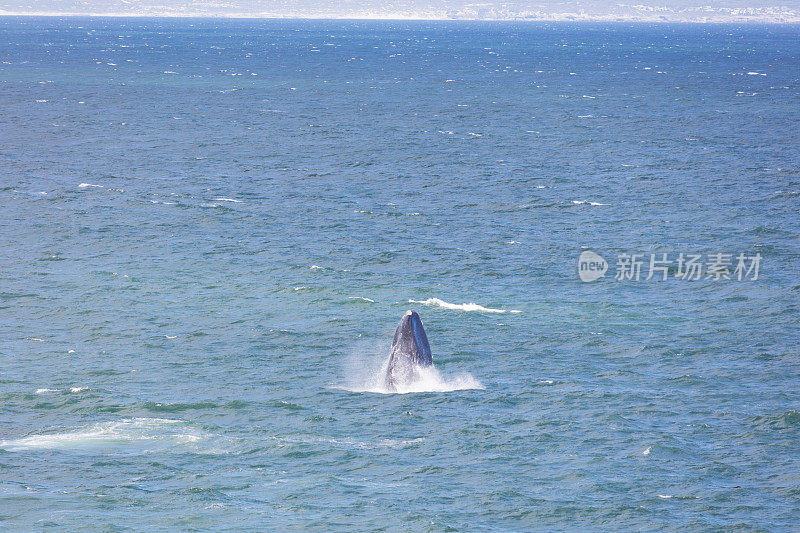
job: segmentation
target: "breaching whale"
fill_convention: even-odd
[[[399,386],[413,382],[417,376],[417,368],[430,366],[433,364],[431,351],[421,319],[416,311],[410,310],[405,313],[395,331],[385,379],[387,389],[393,391]]]

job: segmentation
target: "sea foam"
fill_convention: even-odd
[[[585,200],[573,200],[572,203],[577,205],[586,204],[592,205],[595,206],[606,206],[611,205],[602,203],[589,201]]]
[[[506,313],[521,313],[521,310],[509,310],[485,307],[475,303],[454,304],[446,302],[438,298],[431,298],[424,300],[408,300],[409,303],[416,303],[424,305],[429,305],[438,306],[446,309],[472,312],[495,313],[501,314]]]
[[[65,432],[36,434],[14,440],[0,441],[0,448],[10,451],[21,451],[43,449],[79,450],[114,447],[159,448],[178,446],[199,441],[205,437],[204,433],[181,420],[154,418],[131,418],[94,424],[86,427]]]
[[[213,199],[215,200],[213,201],[222,201],[234,203],[244,203],[242,202],[244,201],[235,199],[224,197],[218,197]]]
[[[351,296],[347,298],[352,300],[365,301],[363,302],[375,303],[375,300],[369,298],[358,296]]]

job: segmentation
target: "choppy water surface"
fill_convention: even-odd
[[[251,21],[2,18],[0,22],[0,517],[4,529],[248,529],[441,530],[735,528],[789,529],[800,522],[800,376],[798,351],[800,247],[798,243],[800,30],[795,26],[649,25]],[[616,257],[623,253],[761,254],[759,280],[684,280],[614,280]],[[436,367],[401,394],[386,394],[380,379],[395,326],[408,307],[421,312]],[[589,247],[611,263],[605,279],[583,284],[576,273],[576,257]]]

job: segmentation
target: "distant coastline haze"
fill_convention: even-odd
[[[332,1],[238,0],[227,2],[211,0],[190,1],[146,0],[28,0],[16,1],[0,1],[0,15],[81,15],[116,16],[271,18],[355,19],[486,20],[591,21],[730,23],[752,22],[757,23],[800,23],[800,2],[775,0],[757,1],[732,0],[705,2],[698,0],[647,0],[628,3],[591,0],[585,1],[545,2],[472,2],[460,0],[430,1]]]

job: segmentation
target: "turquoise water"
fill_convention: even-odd
[[[0,52],[0,521],[3,529],[160,530],[432,530],[695,529],[790,530],[800,522],[800,375],[798,345],[800,153],[800,29],[796,26],[634,25],[300,21],[1,18]],[[682,280],[673,264],[666,279],[615,280],[617,258],[622,254],[761,256],[758,279]],[[409,307],[422,314],[436,369],[402,394],[387,394],[379,384],[395,327]],[[609,262],[607,276],[590,284],[578,279],[577,258],[589,248]]]

